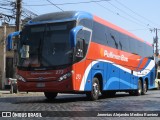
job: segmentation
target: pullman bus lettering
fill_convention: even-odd
[[[104,50],[104,56],[106,56],[106,57],[115,59],[123,61],[128,62],[128,58],[123,55],[117,55],[112,52],[108,52],[107,50]]]

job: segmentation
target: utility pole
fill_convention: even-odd
[[[15,31],[20,31],[21,29],[21,20],[22,6],[22,0],[16,0],[16,27]],[[17,56],[17,51],[18,50],[14,49],[14,57],[13,62],[14,60],[13,71],[14,69],[13,74],[14,78],[16,74],[16,70]],[[16,37],[15,38],[14,43],[15,47],[17,47],[17,43],[19,38],[18,36]]]
[[[22,0],[16,0],[16,31],[20,31],[21,27],[21,14],[22,10],[21,12],[22,6]]]
[[[6,78],[6,25],[7,25],[4,21],[3,26],[3,41],[2,45],[3,43],[2,47],[3,46],[2,50],[3,48],[2,57],[2,78],[1,85],[1,89],[4,89],[5,88]]]
[[[156,36],[155,40],[156,42],[156,46],[155,44],[156,50],[155,54],[156,52],[156,56],[160,55],[159,54],[158,45],[158,34],[157,33],[158,29],[156,28],[155,27]]]
[[[150,29],[151,33],[152,31],[156,33],[156,37],[154,38],[153,39],[153,47],[155,43],[155,54],[157,58],[159,54],[158,43],[158,32],[160,29],[156,28],[153,29]]]

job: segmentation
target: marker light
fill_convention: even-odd
[[[69,72],[61,76],[58,80],[58,81],[62,81],[70,77],[71,76],[72,76],[73,71]]]

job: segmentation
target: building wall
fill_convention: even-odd
[[[4,34],[4,30],[3,26],[0,26],[0,89],[4,88],[1,86],[3,86],[2,83],[3,85],[2,80],[2,72],[3,68],[2,70],[3,64],[3,48]],[[7,25],[6,29],[6,33],[7,35],[10,34],[10,33],[15,31],[15,26],[11,26]],[[13,58],[14,56],[14,52],[12,51],[6,51],[6,57]]]

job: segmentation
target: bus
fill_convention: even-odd
[[[113,24],[87,12],[75,11],[66,11],[64,12],[59,12],[44,14],[30,20],[23,28],[19,35],[20,37],[17,47],[17,82],[19,91],[34,92],[44,92],[45,97],[50,100],[54,100],[59,93],[80,93],[85,94],[91,100],[97,100],[101,94],[103,97],[114,96],[118,92],[127,92],[131,95],[139,96],[145,94],[147,90],[155,87],[155,63],[152,45],[139,38],[125,30]],[[11,46],[9,42],[9,46]]]

